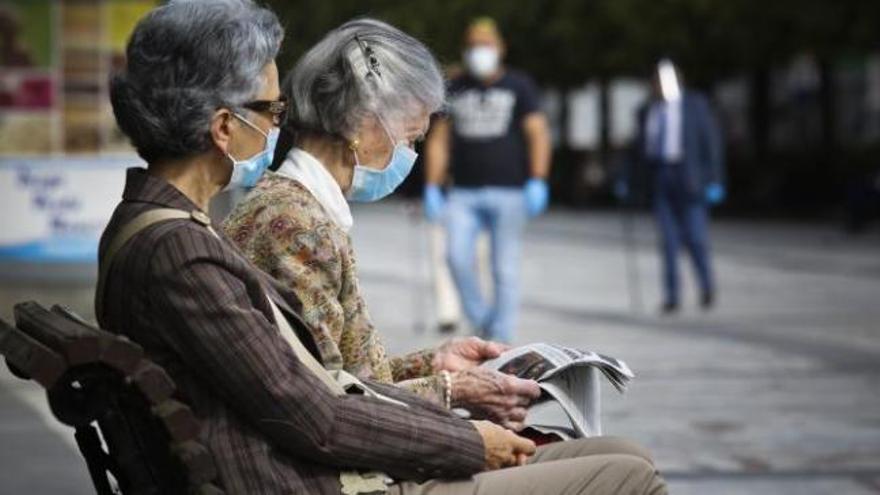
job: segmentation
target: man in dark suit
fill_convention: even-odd
[[[684,243],[695,266],[702,308],[708,309],[715,303],[717,291],[712,271],[708,240],[708,206],[722,202],[725,196],[724,179],[723,147],[720,131],[706,98],[698,92],[684,89],[680,72],[669,60],[663,60],[658,63],[652,86],[652,99],[640,112],[638,134],[634,144],[634,165],[645,175],[652,177],[655,213],[661,239],[660,245],[663,262],[663,281],[664,299],[660,310],[665,313],[674,313],[680,307],[680,289],[677,260],[680,243]],[[629,197],[629,185],[633,170],[627,170],[615,191],[618,197]]]

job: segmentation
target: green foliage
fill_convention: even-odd
[[[291,66],[298,56],[330,29],[353,17],[372,16],[384,19],[427,42],[444,64],[459,62],[462,31],[470,19],[486,14],[495,18],[506,36],[510,63],[530,71],[541,83],[563,87],[578,84],[590,78],[625,74],[644,75],[659,56],[670,55],[681,64],[692,81],[703,83],[756,67],[767,67],[807,50],[823,58],[863,53],[880,47],[880,2],[871,0],[458,0],[276,0],[268,2],[279,14],[289,31],[279,63],[283,71]]]

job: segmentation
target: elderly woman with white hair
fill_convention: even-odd
[[[354,254],[349,234],[353,221],[348,201],[373,202],[390,194],[408,176],[417,156],[412,145],[425,134],[431,114],[443,106],[446,88],[439,68],[430,52],[416,40],[379,20],[364,19],[352,21],[332,31],[297,63],[282,87],[290,106],[284,126],[285,140],[296,140],[275,173],[269,172],[224,222],[224,230],[256,265],[298,293],[306,322],[319,331],[318,342],[326,367],[343,369],[360,377],[399,385],[443,407],[465,407],[476,417],[488,418],[514,429],[521,429],[528,404],[541,394],[536,382],[477,367],[483,360],[496,357],[505,347],[475,337],[453,340],[439,347],[389,359],[360,292]]]
[[[431,114],[441,107],[445,98],[444,82],[436,60],[423,44],[388,24],[368,18],[348,22],[328,34],[299,60],[281,87],[289,107],[279,142],[290,141],[292,146],[277,153],[273,171],[267,172],[224,222],[224,231],[252,261],[299,297],[301,314],[310,326],[324,366],[332,370],[343,370],[370,382],[391,383],[416,393],[444,411],[457,406],[516,430],[522,427],[528,404],[541,393],[534,382],[478,368],[481,361],[498,355],[505,347],[475,338],[452,341],[436,349],[389,360],[361,296],[349,229],[353,222],[348,201],[376,201],[390,194],[409,173],[417,156],[412,145],[425,134]],[[456,481],[433,480],[423,483],[401,481],[388,487],[391,494],[613,494],[617,493],[664,494],[665,486],[644,449],[621,439],[596,438],[557,443],[539,448],[533,455],[518,452],[515,456],[519,468],[489,472]]]

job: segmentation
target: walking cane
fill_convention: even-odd
[[[638,262],[638,257],[635,234],[633,209],[635,209],[634,202],[628,199],[623,199],[622,224],[623,236],[625,247],[625,260],[627,275],[627,289],[631,310],[635,313],[642,313],[643,309],[642,295]]]

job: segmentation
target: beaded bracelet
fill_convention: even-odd
[[[442,370],[441,374],[444,380],[444,396],[446,409],[451,409],[452,397],[452,380],[451,375],[447,370]]]

